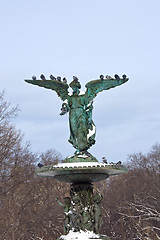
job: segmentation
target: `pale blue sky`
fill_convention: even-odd
[[[160,140],[160,96],[159,92],[160,82],[159,72],[160,44],[160,0],[154,0],[71,0],[29,0],[25,1],[15,0],[0,0],[0,7],[1,11],[0,18],[0,26],[1,36],[0,40],[1,54],[0,70],[1,74],[1,90],[6,89],[6,97],[13,105],[18,103],[21,110],[15,123],[25,134],[25,139],[31,141],[31,147],[34,152],[41,152],[53,147],[65,157],[73,154],[74,150],[71,144],[67,141],[69,136],[68,121],[68,116],[59,116],[62,102],[53,91],[44,89],[25,83],[23,79],[28,79],[35,75],[39,77],[42,72],[47,78],[50,74],[64,76],[71,82],[73,75],[78,76],[85,91],[84,85],[89,81],[98,78],[100,74],[114,75],[116,73],[120,75],[124,73],[130,78],[129,82],[121,86],[99,94],[94,101],[93,119],[97,127],[96,145],[91,148],[90,152],[100,160],[105,155],[109,161],[126,161],[127,155],[132,153],[142,151],[146,153],[155,142]]]

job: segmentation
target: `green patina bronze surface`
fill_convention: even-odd
[[[87,155],[83,154],[84,155],[79,154],[75,154],[72,156],[68,157],[64,159],[64,163],[79,162],[98,162],[98,161],[94,156],[87,152]]]
[[[61,203],[57,197],[56,200],[60,206],[62,206],[64,210],[64,234],[68,234],[70,230],[77,232],[83,231],[86,232],[86,231],[93,232],[97,234],[95,239],[110,239],[106,236],[98,235],[101,226],[103,222],[102,219],[101,204],[103,197],[101,193],[96,191],[91,183],[76,183],[71,185],[70,193],[70,197],[65,197],[64,199],[64,203]],[[63,237],[59,238],[63,240]]]
[[[93,100],[99,92],[110,89],[123,84],[128,81],[128,78],[114,79],[115,78],[105,79],[101,79],[95,80],[88,82],[85,86],[87,89],[84,94],[80,94],[80,90],[81,86],[78,80],[78,78],[74,77],[74,80],[69,84],[60,81],[52,80],[24,80],[28,83],[56,91],[58,95],[64,102],[62,105],[62,111],[59,115],[63,115],[69,112],[69,116],[70,136],[69,141],[73,146],[76,150],[76,154],[82,153],[82,154],[86,152],[95,142],[95,138],[96,128],[94,123],[92,119]],[[71,95],[68,91],[69,86],[72,88],[73,92]]]
[[[76,150],[74,155],[66,158],[62,164],[53,165],[40,167],[36,172],[36,175],[43,177],[51,177],[59,181],[71,183],[70,195],[69,197],[65,197],[63,203],[57,198],[55,199],[62,208],[63,206],[64,214],[64,234],[67,235],[72,231],[81,233],[80,231],[86,232],[87,231],[95,233],[95,237],[90,239],[96,239],[111,240],[107,236],[99,234],[100,228],[102,224],[101,203],[103,197],[101,193],[94,191],[92,183],[104,180],[110,176],[127,173],[127,169],[121,164],[102,164],[98,162],[98,160],[87,151],[95,142],[96,127],[92,119],[93,100],[99,92],[121,85],[128,81],[128,79],[124,74],[122,79],[115,75],[116,79],[110,77],[106,79],[102,78],[88,82],[85,86],[87,89],[85,93],[81,94],[79,89],[81,88],[78,78],[74,77],[74,80],[69,84],[55,80],[45,80],[44,76],[42,80],[24,80],[28,83],[56,91],[63,102],[60,115],[63,115],[69,112],[69,118],[70,136],[69,141]],[[72,88],[73,92],[71,95],[68,91],[69,86]],[[60,240],[67,239],[62,236],[58,239]]]

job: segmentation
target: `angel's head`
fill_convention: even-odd
[[[69,197],[65,197],[64,200],[65,205],[68,205],[68,207],[71,203],[71,198]]]
[[[73,89],[73,93],[77,93],[77,95],[80,91],[78,90],[82,87],[81,86],[80,82],[79,82],[77,77],[73,76],[73,81],[68,85]]]

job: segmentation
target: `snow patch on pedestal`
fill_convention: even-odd
[[[76,156],[78,158],[88,158],[89,156],[85,154],[82,155],[78,154],[80,155],[76,155]],[[68,159],[76,157],[75,156],[75,155],[74,155],[67,157]]]
[[[102,240],[100,237],[101,236],[92,232],[88,231],[85,232],[81,230],[80,232],[73,232],[72,230],[66,235],[62,235],[60,238],[60,240],[90,240],[94,239],[93,240],[97,239]]]

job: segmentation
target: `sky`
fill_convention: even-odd
[[[77,76],[82,86],[82,91],[85,91],[85,84],[89,81],[99,78],[100,74],[114,76],[114,74],[120,75],[125,74],[129,77],[129,81],[123,85],[98,94],[94,101],[93,120],[97,129],[96,144],[88,151],[100,161],[104,155],[109,162],[127,161],[128,155],[139,152],[147,153],[153,145],[160,140],[160,96],[159,92],[160,84],[159,70],[160,54],[160,0],[154,0],[82,0],[29,0],[25,1],[19,0],[0,0],[1,13],[0,18],[0,49],[1,62],[0,66],[1,82],[0,91],[5,90],[6,100],[14,106],[18,104],[20,109],[18,116],[14,121],[17,129],[21,129],[24,134],[24,140],[30,141],[32,151],[38,153],[44,152],[50,149],[54,149],[65,157],[72,155],[75,150],[68,141],[69,135],[68,115],[59,116],[62,102],[54,91],[28,84],[23,79],[31,79],[34,74],[38,78],[42,73],[49,79],[50,74],[67,78],[68,82],[72,81],[72,76]]]

